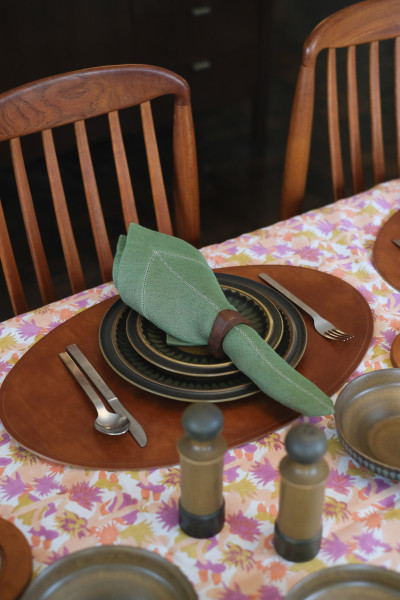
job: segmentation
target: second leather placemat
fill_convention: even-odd
[[[391,239],[400,238],[400,211],[398,211],[388,220],[380,230],[375,241],[373,248],[373,261],[376,269],[383,279],[393,287],[400,292],[400,248],[393,243]]]
[[[188,402],[171,400],[145,391],[123,380],[106,362],[100,350],[98,339],[99,326],[103,316],[116,298],[112,298],[81,312],[53,330],[27,351],[6,377],[0,390],[0,416],[7,431],[18,443],[44,458],[75,466],[113,470],[151,468],[178,463],[176,445],[182,433],[181,416]],[[361,361],[370,343],[373,329],[372,314],[366,301],[356,289],[340,279],[313,269],[287,266],[256,265],[245,267],[233,267],[219,271],[260,281],[257,274],[263,270],[309,303],[324,312],[325,316],[341,329],[355,335],[349,342],[332,342],[322,337],[316,332],[310,319],[305,317],[308,339],[307,347],[297,369],[330,396],[340,388]],[[58,356],[70,343],[76,343],[86,355],[124,405],[141,423],[149,437],[146,448],[140,448],[128,433],[122,436],[106,436],[95,430],[93,407],[68,372]],[[300,415],[260,393],[237,401],[218,403],[224,415],[223,434],[230,448],[259,438],[293,421]]]

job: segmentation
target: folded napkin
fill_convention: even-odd
[[[216,317],[221,310],[234,308],[227,300],[213,272],[200,251],[183,240],[145,228],[135,224],[131,224],[127,235],[120,236],[113,265],[113,279],[122,300],[128,305],[168,334],[193,345],[206,345]],[[270,347],[254,329],[243,323],[230,328],[223,341],[223,350],[236,366],[254,382],[266,394],[281,403],[305,415],[312,416],[334,413],[333,401],[316,386],[295,370]]]

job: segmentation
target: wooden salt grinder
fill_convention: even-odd
[[[302,562],[310,560],[318,554],[322,535],[322,515],[325,486],[329,473],[329,468],[323,457],[327,448],[327,443],[324,433],[316,427],[310,424],[299,424],[291,429],[286,438],[285,443],[288,455],[283,458],[280,464],[280,489],[279,512],[275,523],[274,544],[276,551],[285,559],[295,562]]]
[[[180,486],[181,494],[179,502],[179,523],[182,530],[193,538],[208,538],[217,534],[223,528],[225,517],[225,505],[222,493],[223,475],[223,459],[227,447],[226,442],[220,434],[223,426],[223,415],[219,408],[212,404],[195,403],[189,406],[183,413],[182,422],[184,433],[178,443],[178,450],[180,458]]]

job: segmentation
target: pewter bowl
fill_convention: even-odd
[[[335,407],[336,424],[339,437],[347,452],[360,464],[380,475],[391,479],[400,480],[400,368],[390,368],[375,371],[362,375],[348,384],[339,395]]]

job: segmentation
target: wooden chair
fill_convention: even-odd
[[[42,304],[46,304],[56,299],[56,292],[37,219],[37,210],[29,182],[21,144],[21,137],[40,132],[53,205],[71,290],[75,293],[87,288],[72,219],[67,203],[55,143],[57,127],[73,124],[87,207],[92,231],[102,282],[111,281],[113,256],[90,151],[87,132],[91,118],[101,115],[107,115],[125,229],[132,222],[139,222],[120,122],[120,110],[139,105],[157,228],[163,233],[176,235],[197,246],[200,234],[197,162],[189,86],[180,76],[161,68],[143,65],[120,65],[86,69],[46,78],[0,94],[0,141],[9,140],[14,175],[23,219]],[[174,221],[168,204],[150,101],[165,95],[173,95],[173,197]],[[8,198],[3,197],[3,206],[0,202],[0,256],[14,315],[26,311],[28,307],[5,217]]]
[[[368,168],[373,172],[373,185],[387,179],[384,147],[381,100],[387,96],[381,96],[380,77],[381,41],[392,39],[394,50],[394,83],[393,122],[392,129],[396,131],[397,159],[396,167],[399,173],[400,106],[400,0],[367,0],[349,6],[333,14],[318,24],[307,38],[303,47],[301,64],[293,104],[286,151],[280,209],[280,218],[285,219],[300,213],[305,193],[313,125],[314,100],[316,84],[315,77],[317,59],[322,50],[327,50],[327,106],[329,145],[334,200],[359,192],[367,188],[364,178]],[[369,106],[366,110],[370,111],[371,146],[363,153],[361,142],[367,127],[360,127],[360,100],[365,98],[360,93],[360,61],[356,65],[356,60],[366,48],[369,49]],[[346,121],[339,113],[341,97],[338,93],[341,71],[336,67],[339,48],[346,48],[346,54],[347,92],[345,96],[345,105],[347,100],[348,143],[347,156],[341,141],[341,128]],[[346,166],[350,164],[348,178],[352,180],[352,190],[346,191],[345,182]]]

